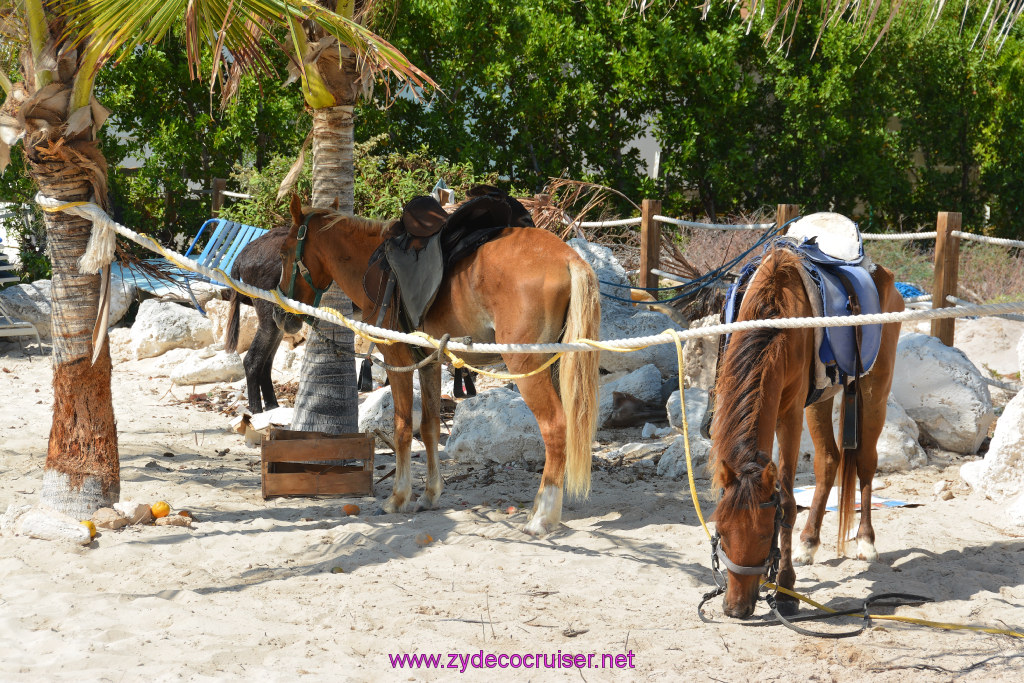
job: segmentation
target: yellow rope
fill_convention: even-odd
[[[527,373],[518,374],[491,372],[473,366],[467,363],[462,359],[457,357],[451,352],[446,350],[446,353],[452,361],[454,366],[458,368],[465,367],[474,372],[493,378],[511,380],[530,377],[541,372],[549,367],[561,357],[564,355],[564,352],[556,353],[546,362],[534,370]]]
[[[884,621],[893,621],[918,625],[947,630],[966,630],[1020,638],[1024,638],[1024,633],[1015,630],[935,621],[908,616],[868,614],[868,619]],[[819,603],[800,593],[777,585],[767,581],[764,586],[800,600],[820,610],[830,613],[835,613],[839,611]]]
[[[40,203],[39,204],[40,208],[47,212],[59,212],[67,209],[91,204],[93,202],[81,201],[66,203],[56,207],[48,207]]]
[[[692,459],[689,441],[688,424],[686,414],[683,363],[683,348],[677,331],[671,329],[666,331],[671,334],[676,345],[681,412],[681,420],[683,429],[684,445],[687,467],[687,471],[692,500],[700,522],[708,538],[712,537],[702,513],[697,494],[693,472]]]

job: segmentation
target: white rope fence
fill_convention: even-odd
[[[867,241],[924,240],[937,238],[937,232],[898,233],[862,233],[862,240]],[[1009,247],[1024,248],[1024,241],[986,236],[953,229],[950,234],[961,239]]]
[[[610,227],[632,225],[640,225],[643,218],[637,217],[635,218],[623,219],[604,221],[581,222],[576,225],[582,228],[591,228]]]
[[[724,230],[745,230],[743,231],[769,229],[775,227],[776,222],[751,224],[718,224],[704,223],[672,218],[660,215],[654,215],[653,219],[660,222],[685,227]]]
[[[776,223],[726,224],[715,224],[690,221],[654,214],[653,219],[659,222],[684,227],[721,230],[747,231],[771,229]],[[893,233],[860,233],[863,241],[898,241],[931,240],[937,239],[937,231],[925,232]],[[1010,247],[1024,248],[1024,241],[1004,238],[998,238],[955,230],[949,233],[961,239],[978,242]],[[581,222],[576,225],[582,228],[594,228],[639,225],[643,222],[641,217],[614,220]]]
[[[549,354],[568,351],[592,351],[598,349],[624,352],[657,345],[754,329],[787,329],[821,327],[841,327],[962,317],[1024,313],[1024,301],[993,304],[960,306],[923,310],[850,316],[811,317],[745,321],[680,331],[668,331],[644,337],[598,341],[523,345],[487,343],[469,344],[452,341],[446,347],[454,352],[495,354],[504,353],[536,353]],[[86,261],[96,262],[98,254],[110,253],[110,258],[99,266],[105,266],[113,260],[113,247],[108,245],[119,234],[141,246],[159,253],[176,265],[202,274],[220,284],[234,287],[243,293],[277,303],[283,303],[301,313],[371,335],[426,348],[437,348],[438,342],[416,334],[406,334],[351,320],[234,280],[221,270],[209,268],[163,247],[150,237],[142,235],[114,221],[97,205],[84,202],[67,204],[38,194],[35,200],[47,211],[61,210],[93,221],[94,231],[81,266],[84,272],[98,272],[99,268],[89,271],[84,265]]]
[[[914,240],[937,239],[937,234],[936,230],[931,232],[899,233],[861,233],[861,236],[864,241],[893,241]]]
[[[955,230],[949,233],[959,238],[972,241],[1011,247],[1024,248],[1024,241],[1002,238],[998,238]]]
[[[970,302],[959,298],[953,295],[947,295],[946,301],[957,306],[967,306],[972,304]],[[1020,322],[1024,322],[1024,315],[1010,314],[1001,314],[994,317],[999,317],[1005,319]]]

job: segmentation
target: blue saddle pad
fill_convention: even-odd
[[[880,302],[878,292],[868,270],[863,265],[863,254],[855,261],[843,261],[824,254],[812,239],[797,245],[783,243],[783,247],[793,249],[801,258],[802,264],[817,285],[824,316],[850,316],[848,292],[837,272],[842,273],[850,283],[860,304],[862,314],[880,313]],[[827,369],[836,369],[848,376],[856,376],[856,326],[825,328],[818,356]],[[736,321],[746,285],[763,258],[763,255],[744,266],[737,282],[727,291],[723,318],[726,323]],[[880,347],[882,324],[862,325],[860,350],[862,373],[867,373],[873,365]],[[767,245],[765,253],[774,245]],[[728,335],[724,343],[730,342]]]
[[[842,316],[851,315],[849,308],[849,297],[842,281],[836,272],[841,272],[851,284],[860,304],[862,314],[872,314],[880,312],[879,296],[873,280],[864,266],[835,265],[826,267],[805,260],[804,264],[819,287],[824,316]],[[824,328],[824,338],[819,350],[819,359],[828,366],[834,363],[847,376],[856,376],[856,326]],[[862,373],[868,372],[873,365],[880,347],[882,324],[861,325],[861,344],[860,349]]]

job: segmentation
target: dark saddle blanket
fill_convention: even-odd
[[[364,290],[373,304],[370,311],[364,313],[364,321],[373,324],[383,319],[388,309],[393,306],[397,308],[400,327],[405,331],[418,330],[432,304],[443,279],[453,266],[508,227],[533,227],[533,222],[529,212],[520,202],[492,186],[476,186],[469,191],[470,198],[449,215],[432,196],[419,196],[409,201],[403,208],[402,217],[393,224],[386,239],[371,257],[364,278]]]
[[[800,256],[806,274],[805,283],[812,282],[819,300],[811,302],[818,316],[847,316],[853,314],[854,302],[858,304],[860,314],[871,314],[880,312],[879,294],[869,271],[858,234],[858,246],[856,258],[849,260],[825,254],[814,236],[799,238],[783,237],[768,243],[762,255],[745,265],[738,280],[727,292],[723,319],[728,323],[736,320],[746,286],[768,250],[779,246],[790,249]],[[818,349],[818,360],[825,366],[825,373],[832,384],[857,376],[857,328],[853,326],[823,328]],[[860,325],[860,374],[866,374],[872,367],[880,347],[882,325]],[[813,402],[821,392],[821,387],[813,388],[807,403]]]

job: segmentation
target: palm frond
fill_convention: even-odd
[[[226,63],[237,64],[241,69],[268,72],[271,68],[259,40],[269,26],[287,26],[290,20],[313,23],[345,45],[374,73],[387,72],[412,88],[436,87],[435,83],[392,45],[355,21],[319,6],[310,0],[85,0],[73,6],[68,32],[104,42],[108,53],[122,59],[140,45],[159,41],[172,28],[184,25],[189,62],[198,74],[202,46],[223,46],[223,50],[214,51],[214,71]]]
[[[924,30],[934,27],[943,12],[956,12],[962,14],[960,22],[962,32],[967,23],[971,0],[965,0],[962,7],[947,0],[822,0],[820,6],[820,28],[811,54],[815,53],[825,31],[840,23],[852,24],[874,39],[874,45],[878,44],[898,19],[904,19]],[[778,0],[774,3],[764,0],[724,0],[717,5],[730,15],[738,8],[740,20],[746,24],[749,33],[757,19],[765,19],[763,37],[766,45],[776,40],[778,49],[788,49],[794,38],[797,21],[804,8],[804,0]],[[978,23],[973,46],[983,47],[992,46],[999,50],[1024,13],[1024,3],[1019,0],[987,0],[982,18]],[[705,0],[699,7],[705,19],[715,4],[710,0]]]

